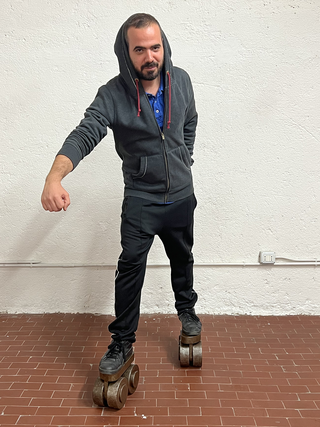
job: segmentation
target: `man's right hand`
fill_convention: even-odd
[[[56,157],[45,183],[41,198],[41,202],[44,209],[51,212],[58,212],[62,210],[62,208],[65,212],[70,204],[70,198],[68,192],[61,186],[61,181],[66,175],[72,171],[73,167],[71,160],[67,157],[63,155],[59,155]]]
[[[53,181],[46,181],[42,194],[41,198],[41,202],[43,207],[46,211],[54,212],[58,212],[62,210],[62,208],[65,212],[70,204],[70,198],[68,193],[62,186],[60,182]]]

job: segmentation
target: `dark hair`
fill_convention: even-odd
[[[125,22],[123,27],[124,31],[125,39],[128,45],[128,40],[127,33],[129,28],[131,27],[138,28],[142,28],[147,27],[153,24],[155,24],[159,26],[160,29],[160,25],[159,23],[152,15],[144,13],[136,13],[128,18]]]

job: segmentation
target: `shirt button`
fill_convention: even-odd
[[[159,110],[156,110],[156,113],[159,113]]]

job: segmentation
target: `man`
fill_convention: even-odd
[[[86,111],[85,116],[78,126],[66,139],[54,162],[45,184],[42,196],[42,203],[45,210],[54,211],[66,210],[70,203],[69,195],[61,185],[61,180],[76,167],[83,157],[89,154],[107,133],[107,127],[113,130],[117,152],[122,160],[125,189],[122,209],[121,234],[122,253],[119,257],[115,281],[115,320],[108,326],[112,335],[112,341],[100,363],[100,371],[108,375],[117,372],[133,353],[132,345],[138,325],[141,293],[145,272],[148,252],[156,234],[161,238],[170,261],[172,286],[175,296],[175,306],[182,324],[183,333],[190,336],[199,335],[201,331],[201,323],[194,310],[197,295],[193,288],[193,215],[196,204],[193,188],[191,169],[197,117],[191,81],[186,72],[172,65],[170,46],[156,19],[148,14],[135,14],[128,19],[119,30],[115,43],[115,52],[119,60],[120,74],[99,89],[97,96]]]

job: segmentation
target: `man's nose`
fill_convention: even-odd
[[[150,50],[146,50],[146,58],[147,62],[152,62],[153,60],[153,52]]]

